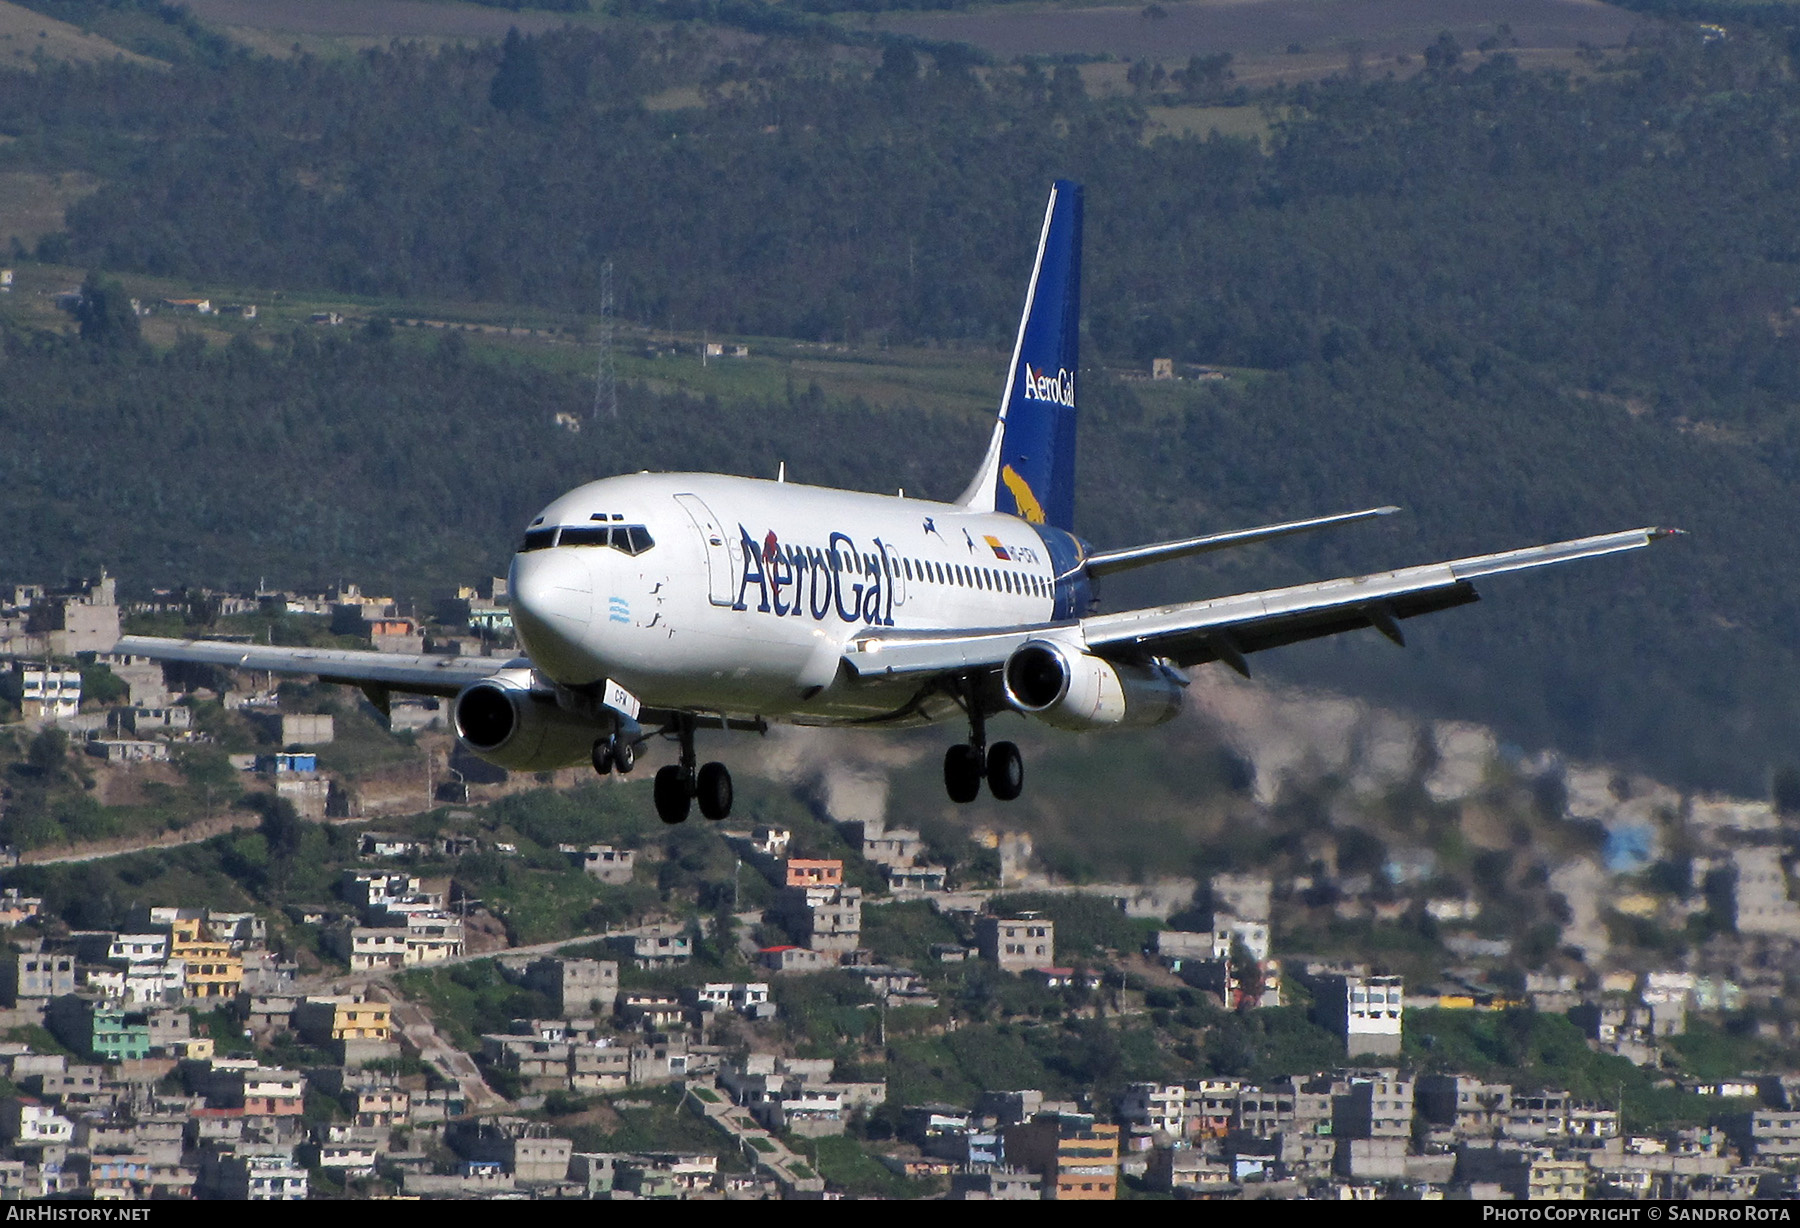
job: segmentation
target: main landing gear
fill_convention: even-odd
[[[698,767],[694,744],[694,723],[691,717],[677,717],[676,733],[681,745],[680,762],[659,769],[654,780],[654,800],[659,819],[668,824],[679,824],[687,819],[692,804],[697,801],[702,815],[709,820],[721,820],[729,816],[733,802],[733,787],[729,770],[720,762],[710,762]]]
[[[984,777],[993,797],[1000,801],[1013,801],[1022,793],[1023,769],[1022,757],[1016,745],[1009,741],[999,741],[988,747],[985,740],[985,721],[979,704],[971,698],[964,704],[970,716],[971,730],[969,742],[950,747],[944,757],[944,778],[946,790],[952,802],[963,804],[972,802],[979,796]]]

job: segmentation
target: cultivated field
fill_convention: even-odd
[[[65,211],[69,204],[99,187],[99,180],[84,172],[41,173],[12,171],[0,173],[0,245],[9,245],[14,237],[27,246],[34,245],[40,237],[63,229]]]
[[[0,2],[0,65],[8,67],[25,67],[41,56],[49,60],[83,62],[119,58],[145,63],[156,62],[126,50],[107,40],[84,32],[75,26],[52,19],[15,4]]]
[[[1529,64],[1565,60],[1584,43],[1603,48],[1621,46],[1641,19],[1626,11],[1591,0],[1266,0],[1171,0],[1142,7],[1009,7],[962,14],[889,14],[870,23],[880,28],[931,39],[969,42],[1004,60],[1021,55],[1087,54],[1183,64],[1190,56],[1232,52],[1237,79],[1250,84],[1314,77],[1345,69],[1353,58],[1372,71],[1417,62],[1422,49],[1447,30],[1470,52],[1488,38]]]
[[[385,44],[394,39],[437,41],[500,39],[513,27],[526,35],[560,27],[582,17],[526,10],[515,11],[472,4],[427,2],[423,0],[184,0],[185,6],[200,20],[256,51],[281,56],[296,48],[313,53]]]

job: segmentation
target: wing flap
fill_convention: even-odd
[[[112,652],[161,661],[215,665],[220,667],[296,675],[315,675],[324,681],[451,698],[467,686],[507,669],[531,669],[528,658],[455,657],[426,654],[394,654],[365,650],[258,645],[224,641],[185,640],[140,636],[122,636]]]
[[[842,658],[859,677],[954,672],[989,668],[1004,660],[1015,648],[1029,640],[1055,631],[1076,632],[1080,624],[1072,621],[960,633],[875,633],[853,639]]]

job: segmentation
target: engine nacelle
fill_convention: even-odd
[[[1018,710],[1061,728],[1079,730],[1125,726],[1151,726],[1170,720],[1180,711],[1185,688],[1179,675],[1167,665],[1117,664],[1050,640],[1031,640],[1014,650],[1003,667],[1005,697]]]
[[[456,697],[453,710],[454,728],[463,744],[484,760],[511,771],[547,771],[589,762],[594,741],[608,732],[592,720],[563,710],[551,696],[533,692],[527,684],[502,676],[471,684]]]

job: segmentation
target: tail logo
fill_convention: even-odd
[[[1002,467],[1001,476],[1002,481],[1012,496],[1021,517],[1031,524],[1046,524],[1046,515],[1039,501],[1024,478],[1010,464]]]
[[[1041,370],[1024,365],[1023,396],[1025,400],[1036,400],[1049,402],[1071,408],[1075,408],[1075,387],[1074,374],[1065,368],[1059,368],[1054,375],[1045,375]]]

